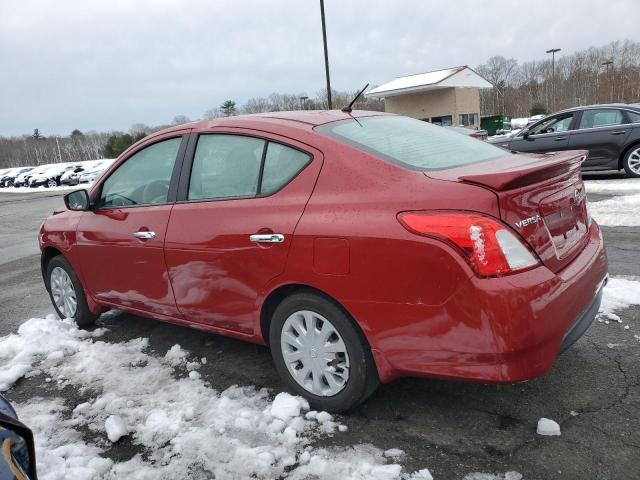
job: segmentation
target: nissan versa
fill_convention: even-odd
[[[586,151],[540,154],[515,154],[458,133],[414,119],[375,112],[306,111],[250,115],[189,124],[157,132],[131,147],[101,175],[89,191],[79,190],[64,197],[68,209],[54,213],[44,222],[39,235],[44,280],[57,313],[86,327],[105,309],[114,308],[270,346],[277,370],[290,390],[307,398],[315,408],[337,411],[349,409],[369,396],[378,385],[402,376],[455,378],[489,382],[520,382],[546,373],[558,355],[584,333],[597,313],[607,275],[607,261],[600,229],[590,217],[580,170]]]

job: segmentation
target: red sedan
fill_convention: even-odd
[[[555,154],[515,154],[458,133],[405,117],[369,112],[275,112],[200,122],[171,128],[146,137],[123,153],[89,190],[79,190],[64,197],[68,209],[49,216],[40,232],[43,277],[57,313],[85,327],[109,307],[270,346],[276,367],[288,389],[309,399],[313,407],[340,412],[367,399],[379,383],[403,376],[445,377],[491,382],[519,382],[545,373],[559,354],[585,332],[597,312],[607,274],[607,261],[600,229],[590,218],[580,168],[585,151],[567,151]]]

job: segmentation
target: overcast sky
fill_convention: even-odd
[[[72,130],[128,130],[133,123],[161,124],[169,122],[180,113],[194,119],[230,98],[241,104],[249,98],[277,92],[314,94],[325,85],[319,0],[61,0],[2,0],[0,15],[0,135],[28,134],[38,127],[43,134],[68,134]],[[616,40],[639,39],[640,0],[596,0],[516,2],[512,1],[360,0],[325,0],[332,85],[337,90],[354,90],[368,82],[377,85],[398,76],[465,64],[476,66],[497,53],[521,61],[544,58],[546,49],[559,46],[564,54]]]

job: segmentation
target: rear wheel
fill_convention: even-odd
[[[47,187],[51,188],[54,187],[58,186],[58,182],[54,179],[49,179],[47,182]]]
[[[636,177],[640,177],[640,145],[636,145],[629,150],[626,154],[623,161],[623,166],[626,172],[629,176]]]
[[[47,288],[49,292],[52,303],[57,313],[60,318],[70,318],[74,320],[78,326],[85,327],[93,324],[98,316],[92,313],[89,309],[84,292],[81,284],[72,268],[68,262],[61,254],[50,260],[47,266],[46,275]]]
[[[379,382],[376,369],[368,344],[351,320],[337,305],[320,295],[310,292],[295,294],[283,300],[274,312],[270,327],[270,345],[276,368],[289,390],[306,398],[315,409],[339,412],[352,408],[364,401],[375,389]]]

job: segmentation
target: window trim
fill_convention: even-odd
[[[192,203],[213,202],[234,200],[266,198],[276,194],[285,188],[292,182],[315,160],[316,156],[312,152],[290,144],[278,139],[262,134],[258,130],[256,133],[236,132],[232,132],[223,130],[209,132],[203,131],[191,133],[184,160],[181,171],[176,200],[176,204]],[[206,135],[233,135],[247,137],[265,141],[262,155],[258,183],[257,195],[214,198],[189,199],[188,195],[193,164],[197,147],[199,137]],[[294,175],[278,189],[270,193],[266,194],[261,193],[262,187],[262,180],[268,147],[269,143],[276,143],[300,152],[308,156],[308,161],[300,168],[298,172]]]
[[[98,211],[103,211],[158,206],[169,205],[175,203],[180,174],[190,135],[189,131],[182,131],[152,140],[142,145],[138,148],[132,151],[122,160],[116,163],[104,178],[102,178],[98,186],[92,193],[90,200],[94,206],[93,210]],[[98,206],[97,204],[101,197],[104,184],[121,166],[138,153],[147,148],[165,141],[177,138],[181,138],[181,142],[178,149],[171,176],[167,196],[167,201],[163,203],[153,204],[143,204],[116,206]]]

